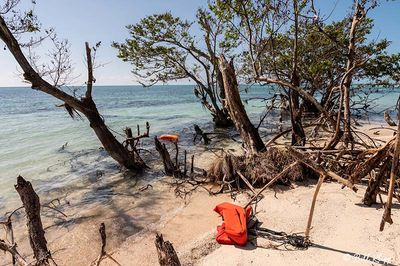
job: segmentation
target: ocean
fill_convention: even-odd
[[[119,172],[119,167],[100,147],[100,143],[84,118],[72,120],[62,108],[57,107],[61,102],[41,92],[26,88],[0,88],[0,213],[7,203],[18,201],[14,186],[17,176],[21,175],[32,182],[39,193],[45,193],[97,175],[99,171],[106,174],[111,174]],[[143,129],[147,120],[151,125],[150,138],[144,140],[144,145],[153,148],[153,137],[164,133],[179,134],[184,141],[183,145],[190,146],[193,135],[193,124],[195,123],[208,130],[212,130],[211,115],[201,105],[194,95],[192,85],[166,85],[147,88],[139,86],[98,86],[94,88],[94,99],[107,124],[115,133],[118,138],[122,140],[122,136],[117,135],[127,126],[132,127],[135,133],[137,123]],[[380,112],[395,105],[398,97],[398,91],[387,91],[382,89],[370,94],[370,98],[379,98],[373,106],[375,112]],[[252,119],[256,124],[265,108],[265,103],[259,99],[249,101],[245,106]],[[276,92],[271,87],[253,86],[246,92],[242,92],[243,99],[265,97]],[[271,129],[277,126],[277,115],[272,114],[265,122]],[[381,120],[383,116],[379,115],[371,118]]]

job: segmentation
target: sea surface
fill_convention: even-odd
[[[61,102],[41,92],[26,88],[0,88],[0,212],[10,202],[17,200],[17,196],[13,186],[17,176],[21,175],[32,182],[39,193],[44,193],[86,179],[94,178],[100,174],[104,175],[116,173],[120,170],[117,164],[101,149],[101,145],[85,119],[86,118],[72,120],[63,108],[57,107]],[[150,138],[144,140],[145,147],[152,147],[153,143],[152,138],[163,133],[178,134],[186,141],[182,144],[189,146],[193,135],[193,124],[195,123],[208,130],[212,129],[211,116],[201,105],[193,93],[193,85],[166,85],[147,88],[139,86],[99,86],[94,88],[94,99],[107,124],[119,139],[124,139],[120,135],[125,127],[129,126],[135,131],[138,123],[144,131],[146,120],[151,124]],[[244,104],[254,123],[258,123],[260,117],[265,109],[265,103],[260,99],[253,98],[267,97],[277,92],[273,88],[264,86],[255,86],[241,92],[244,100],[254,99]],[[371,119],[381,119],[381,111],[388,109],[392,111],[399,94],[396,90],[389,91],[382,89],[369,94],[370,99],[378,98],[372,106],[375,114],[371,115]],[[273,114],[263,123],[272,128],[277,126],[277,116]],[[82,93],[78,89],[77,94]]]

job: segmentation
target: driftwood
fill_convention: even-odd
[[[294,158],[295,158],[306,165],[311,168],[315,171],[324,176],[328,176],[332,178],[346,186],[350,188],[356,193],[358,189],[354,186],[355,185],[348,180],[347,180],[341,177],[335,173],[334,172],[325,170],[322,166],[309,158],[310,156],[291,147],[287,147],[287,149]]]
[[[149,136],[150,126],[149,122],[146,122],[146,129],[145,133],[141,134],[139,125],[137,125],[137,136],[134,137],[131,128],[127,127],[124,130],[124,131],[126,138],[124,142],[122,143],[127,151],[133,159],[134,161],[138,161],[144,167],[148,168],[148,167],[142,159],[139,154],[138,148],[137,147],[139,144],[141,139],[144,138],[148,138]]]
[[[397,126],[397,125],[392,119],[387,111],[385,111],[384,114],[384,119],[387,123],[389,126]]]
[[[242,175],[240,171],[237,172],[237,173],[242,180],[254,194],[258,194],[257,193],[254,188],[247,179],[246,177]]]
[[[30,265],[19,253],[16,248],[16,244],[12,245],[6,243],[5,241],[1,240],[0,241],[0,250],[1,250],[5,252],[9,252],[13,257],[13,265],[23,266],[27,266]]]
[[[317,197],[321,187],[324,181],[326,176],[325,175],[321,175],[319,179],[314,193],[310,210],[306,228],[305,233],[306,242],[307,241],[309,241],[310,233],[312,222],[315,206]]]
[[[160,266],[179,266],[181,265],[178,257],[174,249],[172,244],[168,241],[164,241],[162,234],[160,235],[156,234],[155,244],[157,251]]]
[[[200,139],[200,141],[203,140],[205,145],[207,145],[209,144],[211,140],[207,135],[208,134],[204,133],[202,129],[196,124],[194,124],[195,134],[193,141],[194,144],[198,136]]]
[[[262,188],[249,200],[247,204],[244,205],[244,208],[246,208],[255,200],[260,196],[262,192],[273,185],[277,181],[285,175],[290,171],[293,170],[291,169],[299,163],[297,162],[295,162],[290,165],[284,170],[279,174],[272,179]]]
[[[175,173],[175,166],[171,159],[171,157],[165,145],[160,142],[157,137],[153,138],[155,139],[155,145],[156,149],[159,153],[162,158],[163,163],[164,167],[165,174],[168,175],[173,176]]]
[[[161,143],[156,136],[155,139],[155,145],[156,149],[160,155],[163,162],[165,174],[171,176],[178,178],[185,178],[189,176],[194,176],[194,155],[192,155],[190,163],[191,163],[190,168],[190,173],[188,176],[187,159],[187,152],[188,151],[184,150],[184,159],[183,163],[179,163],[179,147],[178,142],[174,142],[175,150],[176,151],[175,158],[175,162],[172,161],[170,154],[165,144]],[[181,165],[183,165],[183,170],[181,170]]]
[[[8,217],[6,221],[1,221],[0,224],[4,226],[5,230],[6,230],[6,238],[8,238],[7,236],[9,236],[9,242],[11,244],[10,247],[11,247],[15,246],[15,252],[17,252],[16,250],[16,245],[14,237],[13,225],[12,220],[12,216],[19,210],[23,208],[24,207],[19,207],[8,215]],[[15,265],[17,260],[13,253],[11,251],[13,250],[3,250],[6,251],[11,252],[12,256],[12,261],[13,265]],[[6,246],[7,244],[3,241]]]
[[[40,213],[40,201],[38,196],[34,190],[30,182],[26,181],[22,176],[17,176],[17,184],[15,187],[20,197],[24,207],[26,214],[27,224],[29,236],[30,244],[36,260],[36,265],[48,265],[52,262],[52,258],[50,252],[47,247],[47,241],[45,237],[45,232],[42,223]]]
[[[368,206],[370,206],[375,203],[376,203],[376,198],[380,191],[380,188],[388,171],[389,171],[391,163],[390,160],[386,160],[381,167],[381,168],[378,174],[373,177],[370,178],[369,181],[363,200],[363,203]]]
[[[104,259],[108,258],[114,262],[115,264],[120,266],[120,264],[109,254],[105,251],[107,241],[105,225],[106,224],[102,223],[101,224],[99,228],[99,232],[101,240],[102,245],[101,246],[100,253],[98,257],[92,264],[94,266],[99,266]]]

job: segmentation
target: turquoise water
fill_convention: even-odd
[[[7,201],[16,199],[16,195],[13,185],[19,174],[32,181],[39,192],[44,192],[52,190],[94,175],[100,170],[106,173],[115,173],[119,171],[118,165],[103,151],[98,148],[101,146],[85,119],[72,120],[64,110],[55,106],[61,103],[46,94],[27,88],[0,88],[0,211]],[[207,129],[212,129],[211,116],[200,104],[193,94],[193,86],[171,86],[155,86],[151,88],[144,88],[140,86],[103,86],[94,88],[94,99],[107,124],[114,130],[121,133],[124,127],[129,126],[136,130],[137,123],[143,128],[146,121],[151,123],[151,136],[167,133],[179,134],[184,141],[183,145],[189,145],[193,135],[193,122]],[[376,111],[380,111],[393,106],[396,102],[398,94],[395,90],[383,95],[383,90],[370,94],[370,98],[384,96],[377,101]],[[246,107],[252,119],[256,124],[265,105],[261,100],[249,101]],[[269,87],[252,87],[248,93],[243,93],[243,98],[264,97],[275,92]],[[278,126],[274,115],[264,123],[272,128]],[[145,140],[145,145],[153,146],[152,138]],[[65,149],[59,149],[66,143]]]
[[[21,175],[32,181],[39,192],[43,192],[62,187],[70,183],[94,174],[99,170],[108,173],[116,173],[119,169],[113,160],[109,158],[105,152],[99,149],[101,145],[85,119],[72,120],[64,110],[56,107],[60,102],[44,93],[27,88],[0,88],[0,208],[11,198],[15,199],[16,194],[13,186],[17,176]],[[94,99],[107,124],[116,132],[121,133],[124,127],[129,126],[135,131],[137,123],[144,129],[145,122],[149,121],[151,126],[150,135],[154,136],[164,133],[172,133],[179,134],[184,141],[187,145],[193,137],[193,122],[207,128],[211,127],[211,116],[200,104],[193,94],[193,86],[155,86],[151,88],[144,88],[140,86],[103,86],[94,88]],[[259,101],[252,101],[247,107],[251,113],[257,114],[261,112],[263,104]],[[245,98],[265,95],[265,87],[246,94]],[[144,140],[144,145],[153,145],[152,137]],[[66,149],[59,149],[67,142]]]

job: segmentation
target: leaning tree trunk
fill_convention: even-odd
[[[225,104],[225,98],[226,100],[224,85],[222,74],[218,66],[218,60],[216,57],[215,61],[216,67],[215,66],[216,72],[216,78],[219,90],[219,97],[222,105],[222,109],[220,111],[219,109],[220,114],[219,117],[220,115],[219,121],[220,119],[219,125],[216,124],[216,126],[223,127],[230,127],[234,125],[232,120],[230,117],[229,112]]]
[[[102,144],[104,148],[112,158],[120,164],[128,169],[135,170],[140,170],[146,167],[142,160],[135,160],[132,154],[128,152],[126,148],[119,142],[111,132],[105,123],[104,120],[99,113],[93,100],[91,99],[84,99],[88,106],[90,111],[88,112],[85,110],[84,114],[89,121],[91,127]]]
[[[95,131],[96,135],[110,156],[121,165],[129,169],[136,170],[144,168],[143,161],[141,160],[136,161],[132,155],[121,145],[105,124],[103,119],[99,113],[95,104],[92,98],[92,88],[94,80],[91,54],[91,50],[86,42],[86,50],[88,69],[88,78],[86,95],[80,99],[77,98],[66,93],[59,88],[50,84],[41,77],[34,69],[26,58],[22,51],[18,42],[13,35],[6,24],[2,16],[0,16],[0,38],[6,45],[19,65],[22,69],[25,80],[31,83],[31,88],[41,91],[54,97],[64,102],[64,105],[72,117],[74,112],[79,112],[85,115],[89,121],[92,128]]]
[[[234,123],[237,130],[238,130],[246,148],[250,154],[254,154],[259,152],[265,150],[266,148],[257,130],[251,122],[242,103],[238,87],[238,85],[235,71],[232,60],[229,64],[223,55],[218,59],[220,60],[219,64],[220,70],[222,74],[225,92],[226,102],[226,106]]]

